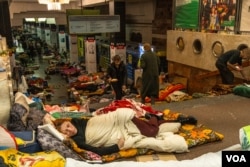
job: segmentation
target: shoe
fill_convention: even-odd
[[[197,119],[192,116],[184,116],[180,115],[177,119],[177,121],[181,123],[181,125],[187,124],[196,125],[197,125]]]
[[[157,119],[158,120],[164,120],[163,115],[158,116],[160,115],[158,115],[147,113],[145,115],[146,120],[147,119],[151,119],[149,118],[156,117]]]

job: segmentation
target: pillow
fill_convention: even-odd
[[[250,98],[250,87],[243,85],[237,85],[239,86],[235,86],[233,89],[233,93],[236,95],[237,95]]]
[[[48,151],[51,150],[56,151],[61,154],[64,158],[72,158],[78,160],[82,160],[80,156],[67,146],[61,141],[52,135],[48,132],[42,129],[38,128],[37,133],[37,139],[41,146],[44,151]]]
[[[11,131],[21,131],[26,130],[26,126],[27,124],[26,119],[27,115],[26,115],[28,112],[26,108],[22,105],[17,103],[14,103],[11,108],[10,110],[10,114],[7,124],[7,129]]]
[[[25,106],[25,109],[29,111],[29,103],[30,105],[33,101],[26,96],[22,93],[21,92],[17,92],[15,95],[15,103],[17,103],[23,106],[24,108]]]
[[[46,113],[44,110],[41,110],[33,104],[32,103],[32,107],[29,108],[29,113],[27,110],[24,106],[18,103],[14,103],[11,108],[10,113],[10,117],[7,123],[7,126],[8,130],[13,131],[21,131],[32,130],[36,130],[38,126],[38,125],[42,124],[43,119]]]
[[[0,147],[1,149],[10,148],[17,148],[16,139],[15,141],[15,136],[9,131],[4,127],[0,125],[0,135],[1,133],[0,142]]]
[[[30,109],[29,114],[28,114],[26,119],[27,125],[26,130],[36,130],[38,126],[42,124],[43,123],[43,119],[46,114],[47,113],[43,110],[38,109],[40,108],[34,107],[30,107]]]
[[[240,127],[239,134],[240,142],[242,149],[242,150],[249,151],[250,151],[250,125],[246,125],[248,126],[245,126],[241,128]]]
[[[182,125],[178,122],[170,122],[168,123],[164,123],[159,126],[159,130],[158,134],[165,132],[171,132],[175,133],[179,131],[179,129],[181,126]]]

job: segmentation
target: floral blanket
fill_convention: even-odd
[[[65,165],[65,160],[60,154],[55,151],[47,151],[35,153],[24,153],[12,148],[8,148],[10,149],[2,150],[0,152],[0,165],[1,167],[5,166],[14,167],[49,167],[53,166],[58,167],[64,167]]]

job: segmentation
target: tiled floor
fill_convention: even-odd
[[[167,102],[158,103],[153,107],[160,111],[167,109],[173,112],[180,112],[184,114],[191,115],[197,118],[199,124],[203,124],[212,129],[222,134],[226,137],[220,142],[214,142],[209,144],[205,144],[197,147],[191,148],[189,153],[175,154],[175,155],[178,160],[191,159],[201,155],[208,152],[214,152],[231,146],[239,143],[239,129],[244,126],[249,124],[249,98],[237,96],[233,94],[219,96],[194,99],[180,102],[165,103]],[[51,79],[48,82],[55,92],[54,96],[53,96],[51,101],[47,101],[44,103],[51,104],[59,104],[67,100],[67,82],[59,74],[50,75]],[[44,69],[48,66],[48,62],[49,61],[45,60],[40,63],[40,70],[35,71],[35,75],[45,78]],[[104,106],[109,103],[97,103],[92,105],[92,108],[98,108]]]
[[[68,88],[67,89],[68,84],[64,78],[58,73],[57,74],[53,74],[49,75],[48,84],[49,86],[52,90],[54,92],[52,98],[51,96],[51,100],[45,100],[44,104],[48,104],[52,105],[57,104],[61,104],[67,102],[68,98],[68,96],[67,92]],[[49,60],[40,60],[37,58],[36,57],[35,62],[39,64],[40,66],[39,70],[35,70],[34,76],[44,78],[44,79],[46,78],[45,69],[48,68],[49,64]]]

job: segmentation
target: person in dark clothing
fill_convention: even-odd
[[[250,48],[245,48],[241,50],[233,49],[235,50],[230,50],[224,53],[219,57],[218,58],[215,64],[220,73],[223,85],[224,84],[228,84],[230,85],[234,83],[234,75],[232,71],[231,70],[239,71],[244,79],[247,81],[249,81],[249,79],[244,73],[242,66],[242,60],[245,59],[249,59],[250,57]]]
[[[160,59],[156,55],[151,49],[151,45],[149,43],[145,43],[143,46],[145,51],[142,55],[139,61],[139,67],[143,69],[142,78],[141,97],[141,101],[144,105],[145,101],[146,96],[147,97],[150,97],[151,101],[151,104],[154,105],[155,103],[155,98],[158,98],[159,96],[159,75]]]
[[[29,50],[28,54],[31,61],[34,61],[35,52],[35,48],[32,41],[29,41],[28,48],[28,52]]]
[[[113,61],[107,69],[107,76],[106,76],[112,87],[115,93],[115,96],[116,100],[121,100],[123,96],[123,93],[126,89],[127,75],[127,71],[126,67],[124,63],[119,55],[115,55],[112,60]]]

